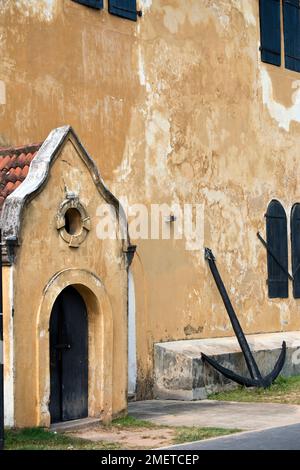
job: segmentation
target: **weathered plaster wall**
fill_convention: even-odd
[[[4,288],[3,291],[3,304],[4,318],[3,322],[4,340],[4,402],[5,400],[4,415],[5,425],[10,426],[14,426],[14,339],[13,334],[14,312],[13,285],[13,268],[5,265],[2,269],[3,283]]]
[[[16,252],[14,283],[14,340],[15,422],[18,426],[49,425],[49,415],[48,406],[50,389],[49,368],[49,323],[52,306],[58,294],[68,285],[75,285],[86,302],[89,322],[89,416],[101,416],[106,419],[125,410],[127,405],[127,272],[122,251],[122,243],[117,240],[109,240],[99,241],[96,235],[97,219],[94,215],[99,204],[103,201],[92,179],[90,172],[78,153],[71,137],[52,165],[49,178],[44,188],[24,209],[20,241],[20,246]],[[91,229],[83,243],[77,248],[70,248],[58,233],[56,226],[56,215],[61,202],[65,199],[66,191],[75,192],[91,218]]]
[[[96,161],[106,182],[117,196],[127,196],[129,203],[172,202],[203,203],[205,208],[204,244],[213,249],[246,333],[269,332],[300,329],[300,303],[292,298],[272,301],[267,298],[266,279],[266,253],[256,236],[258,229],[264,234],[264,216],[268,202],[273,198],[279,198],[289,215],[292,205],[300,199],[298,157],[300,112],[299,97],[299,74],[260,63],[258,0],[185,0],[143,0],[144,16],[134,23],[109,15],[106,11],[94,11],[67,0],[40,2],[34,11],[28,7],[33,2],[23,1],[22,8],[14,1],[1,2],[0,63],[0,143],[19,144],[44,138],[51,128],[67,123],[72,124]],[[138,241],[138,257],[133,266],[136,298],[139,396],[146,396],[151,388],[153,341],[232,335],[231,328],[208,269],[203,260],[203,251],[187,252],[182,241]]]

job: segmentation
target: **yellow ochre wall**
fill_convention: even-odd
[[[265,211],[271,198],[279,198],[289,216],[292,205],[300,200],[299,142],[300,138],[299,74],[260,62],[258,0],[146,0],[138,2],[144,15],[135,23],[108,14],[106,0],[104,10],[96,11],[67,0],[41,0],[36,2],[21,0],[1,2],[0,31],[0,145],[14,145],[43,140],[52,128],[65,124],[71,124],[96,162],[107,185],[117,197],[126,196],[129,203],[199,203],[204,205],[204,244],[213,250],[245,332],[271,332],[300,329],[300,302],[292,297],[291,286],[289,300],[268,300],[266,284],[266,252],[256,236],[258,230],[265,236]],[[131,240],[139,246],[133,266],[136,294],[138,379],[138,398],[151,396],[153,342],[232,335],[232,330],[208,268],[203,259],[203,250],[187,251],[183,240]],[[32,255],[28,269],[37,269],[39,261],[51,249],[44,244],[43,251]],[[23,296],[40,298],[42,286],[30,286],[30,275]],[[28,209],[27,224],[36,215],[34,205]],[[27,248],[29,256],[31,233],[27,231]],[[41,236],[37,225],[35,237]]]

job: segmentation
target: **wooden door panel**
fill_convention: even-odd
[[[56,347],[60,342],[61,318],[61,300],[59,296],[54,303],[50,320],[50,404],[49,408],[52,423],[61,421],[61,351]]]
[[[88,417],[88,338],[87,317],[86,308],[83,300],[79,293],[73,288],[69,287],[64,292],[63,300],[64,322],[64,336],[69,347],[63,351],[62,374],[62,421]]]
[[[51,417],[51,422],[55,422],[71,420],[83,418],[88,416],[88,323],[86,307],[84,302],[77,290],[72,287],[66,287],[58,297],[54,304],[50,320],[50,404],[49,409]]]

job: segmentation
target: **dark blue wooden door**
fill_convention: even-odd
[[[268,290],[269,298],[288,298],[288,254],[287,231],[287,220],[285,211],[280,202],[276,200],[273,200],[269,203],[266,215],[266,222],[267,244],[270,250],[267,255],[268,275]]]
[[[71,287],[66,287],[55,301],[52,312],[50,322],[50,407],[51,422],[55,422],[71,420],[83,418],[88,416],[88,324],[86,308],[85,304],[82,298],[75,288]]]
[[[296,203],[292,208],[291,215],[291,236],[292,258],[292,263],[293,285],[293,292],[294,298],[300,298],[300,204]]]

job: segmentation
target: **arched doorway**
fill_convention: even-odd
[[[50,403],[49,410],[52,423],[83,418],[88,416],[88,321],[86,305],[82,297],[74,287],[68,285],[59,295],[55,301],[52,310],[50,321]]]

